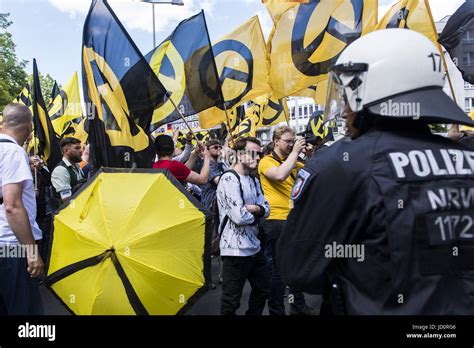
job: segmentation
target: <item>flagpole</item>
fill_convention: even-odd
[[[226,117],[227,124],[230,136],[230,141],[232,146],[234,146],[234,143],[232,131],[230,121],[228,114],[226,105],[225,100],[223,104]]]
[[[215,57],[212,44],[210,41],[209,31],[207,26],[207,22],[204,14],[204,10],[201,10],[203,17],[206,30],[209,41],[209,45],[211,53],[211,56],[214,64],[213,64],[215,72],[215,75],[217,80],[218,88],[220,92],[221,99],[223,103],[225,114],[229,129],[229,132],[231,136],[230,142],[232,146],[234,146],[234,142],[232,132],[230,126],[230,122],[227,111],[226,102],[226,101],[223,94],[222,88],[222,84],[220,80],[220,77],[218,73],[217,66],[215,61]]]
[[[457,105],[457,100],[453,85],[449,71],[446,59],[442,48],[437,39],[436,43],[439,50],[445,68],[446,74],[451,92],[453,99]],[[434,20],[429,2],[429,0],[425,0],[425,4],[427,8],[430,18],[433,29],[436,34],[436,38],[438,35],[434,21]],[[459,132],[459,125],[455,124],[452,124],[451,129],[457,132]]]
[[[35,191],[38,191],[38,175],[37,168],[38,167],[34,166],[34,177],[35,185],[34,187]],[[35,160],[37,155],[36,144],[36,136],[35,134],[33,135],[34,139],[34,148],[33,151]]]
[[[175,109],[178,113],[184,122],[186,126],[194,138],[198,143],[199,144],[200,142],[196,135],[193,131],[182,112],[179,109],[167,91],[167,96],[171,102]]]
[[[448,66],[445,57],[443,50],[437,39],[436,43],[441,55],[441,57],[443,61],[446,73],[453,98],[457,105],[457,100],[452,82],[449,72]],[[436,35],[437,38],[439,36],[438,35],[431,9],[430,7],[429,0],[425,0],[425,4],[427,8],[430,18],[432,27]]]

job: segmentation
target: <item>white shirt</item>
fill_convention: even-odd
[[[58,165],[53,171],[51,177],[51,181],[54,188],[61,196],[62,200],[69,197],[72,196],[72,192],[71,181],[70,175],[68,171],[65,167]],[[66,166],[71,167],[76,174],[77,180],[80,180],[84,178],[83,172],[80,168],[79,164],[73,164],[68,161],[66,157],[61,158],[66,165]]]
[[[261,205],[265,211],[265,218],[269,216],[270,211],[270,207],[263,194],[260,184],[258,180],[254,180],[249,176],[239,175],[240,179],[240,183],[236,176],[231,173],[224,173],[221,177],[218,186],[216,195],[219,209],[219,216],[220,222],[219,231],[222,231],[220,242],[220,246],[221,256],[251,256],[257,254],[261,248],[258,236],[259,230],[254,217],[245,207],[245,204]],[[243,192],[243,198],[242,196],[241,187]],[[224,220],[227,220],[224,226]],[[227,215],[228,219],[224,219]]]
[[[18,146],[15,140],[9,136],[4,134],[0,134],[0,139],[5,139],[13,141],[15,143],[0,143],[0,197],[3,197],[3,187],[8,184],[19,183],[23,183],[23,191],[22,198],[23,204],[27,212],[35,241],[42,239],[42,233],[35,220],[36,216],[36,200],[33,179],[29,165],[29,160],[25,151],[22,147]],[[19,242],[8,224],[5,214],[3,203],[0,207],[0,245],[10,244],[18,246]]]

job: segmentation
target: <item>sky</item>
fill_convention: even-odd
[[[27,71],[31,73],[33,57],[37,59],[39,69],[42,74],[49,74],[64,86],[76,71],[81,74],[82,31],[84,22],[92,0],[0,0],[0,12],[9,14],[13,24],[8,30],[12,33],[18,57],[29,61]],[[264,34],[267,38],[272,28],[272,21],[265,7],[260,0],[184,0],[185,6],[161,4],[155,6],[156,16],[156,39],[158,44],[171,33],[180,21],[193,15],[204,9],[212,43],[227,34],[253,16],[258,14]],[[143,54],[149,53],[153,46],[152,5],[138,0],[109,0],[109,3]],[[429,0],[435,21],[453,13],[465,0]],[[379,17],[381,17],[397,0],[379,0]]]

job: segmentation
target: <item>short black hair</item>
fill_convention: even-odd
[[[81,141],[79,139],[72,137],[66,137],[62,139],[61,138],[60,145],[61,149],[62,149],[66,146],[71,144],[75,145],[76,144],[81,144]]]
[[[233,149],[234,151],[238,151],[245,150],[247,143],[247,142],[251,142],[256,144],[261,147],[261,143],[257,138],[253,137],[244,137],[237,139],[234,143]]]
[[[157,155],[160,157],[165,156],[170,156],[174,153],[175,147],[174,143],[173,138],[167,135],[163,134],[156,137],[154,142]]]

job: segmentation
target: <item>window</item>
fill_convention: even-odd
[[[463,64],[466,66],[474,66],[474,52],[464,52],[463,59]],[[473,40],[474,42],[474,39]]]
[[[465,98],[465,110],[466,112],[470,112],[471,110],[474,106],[474,98]]]
[[[464,88],[467,89],[474,89],[474,85],[472,85],[468,82],[464,81]]]
[[[299,112],[298,111],[298,116],[301,116],[302,114],[302,107],[300,106],[298,110]]]

